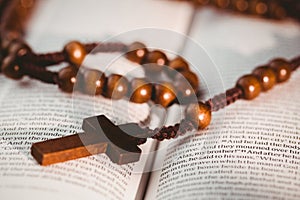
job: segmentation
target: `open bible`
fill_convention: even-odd
[[[79,94],[65,94],[56,87],[27,78],[18,81],[10,80],[1,75],[0,80],[0,199],[65,199],[214,199],[300,199],[300,105],[299,80],[300,70],[294,72],[288,82],[276,85],[271,91],[262,94],[253,101],[241,100],[223,110],[213,113],[211,125],[206,130],[190,132],[175,139],[160,142],[149,140],[141,146],[143,153],[138,162],[124,165],[113,164],[106,155],[101,154],[44,167],[37,164],[30,154],[31,143],[82,132],[81,125],[84,118],[103,113],[116,123],[137,122],[145,120],[150,113],[150,105],[129,103],[125,100],[112,101],[99,96],[95,97]],[[190,24],[191,28],[178,24],[179,30],[188,34],[202,45],[217,66],[223,82],[222,88],[212,77],[206,77],[205,82],[211,89],[209,93],[205,93],[205,99],[225,91],[221,89],[233,87],[239,76],[251,72],[256,65],[266,63],[273,57],[282,56],[288,59],[300,53],[299,43],[300,33],[299,27],[292,22],[266,25],[270,23],[245,18],[236,21],[236,17],[225,14],[219,16],[211,10],[198,12],[186,5],[180,7],[178,2],[165,2],[160,4],[167,13],[180,10],[183,24]],[[244,22],[252,23],[252,29],[262,29],[276,34],[278,41],[285,41],[285,46],[270,40],[255,38],[259,44],[244,49],[244,45],[249,45],[247,38],[239,38],[241,29],[246,28]],[[33,22],[27,38],[36,49],[48,50],[52,48],[52,41],[44,41],[50,36],[55,35],[54,31],[48,34],[40,32],[46,27],[37,20]],[[177,123],[183,108],[175,104],[168,110],[165,125]],[[230,37],[226,31],[213,35],[221,29],[231,24],[239,24],[235,37]],[[179,47],[185,55],[198,54],[182,41]],[[152,127],[156,126],[160,123],[159,116],[154,114]],[[115,65],[129,65],[125,60],[116,61]],[[214,43],[216,37],[229,39],[219,43]],[[152,2],[147,5],[157,9],[157,3]],[[215,27],[207,26],[212,20],[216,23]],[[241,44],[232,44],[236,39],[241,39]],[[193,23],[191,23],[191,15],[195,11]],[[41,13],[37,13],[44,19],[47,18]],[[66,38],[57,40],[63,42]]]

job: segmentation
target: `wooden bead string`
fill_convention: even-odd
[[[148,137],[159,140],[174,138],[194,129],[205,129],[209,124],[211,120],[211,113],[231,104],[239,99],[251,100],[257,97],[261,91],[266,91],[270,89],[277,83],[281,83],[288,80],[292,71],[294,71],[300,66],[300,56],[289,61],[279,58],[273,60],[266,65],[255,68],[252,73],[241,77],[237,82],[235,87],[229,89],[224,93],[216,96],[203,103],[201,101],[187,105],[185,118],[178,123],[172,126],[157,128],[153,130],[145,127],[144,132],[139,135],[138,144],[142,144],[146,142]],[[50,72],[46,67],[63,62],[68,62],[72,65],[61,69],[76,74],[84,56],[92,51],[99,43],[80,44],[79,42],[72,42],[67,44],[63,51],[44,54],[34,54],[28,46],[20,40],[20,34],[6,31],[9,10],[13,8],[13,0],[9,3],[6,1],[0,1],[0,11],[4,11],[0,14],[1,30],[1,56],[5,57],[2,64],[2,72],[10,78],[19,79],[25,74],[47,83],[60,84],[64,77],[60,77],[61,72]],[[197,77],[190,71],[185,61],[181,58],[177,58],[170,62],[162,52],[156,51],[149,52],[143,44],[137,43],[127,46],[121,43],[108,43],[106,44],[101,44],[97,51],[104,52],[130,52],[126,54],[129,60],[142,64],[146,62],[155,63],[155,66],[144,69],[154,73],[159,71],[156,65],[163,65],[168,64],[169,67],[179,72],[187,79],[195,91],[199,85]],[[229,8],[233,3],[242,2],[238,0],[205,1],[199,0],[200,3],[211,2],[219,7],[223,4]],[[247,1],[249,5],[262,3],[266,1],[250,0]],[[292,7],[288,9],[283,6],[288,12],[289,16],[293,16]],[[273,17],[270,13],[264,14],[265,18],[269,16]],[[294,6],[296,5],[296,1],[289,0]],[[164,104],[165,108],[171,104]],[[275,0],[270,3],[279,3]],[[168,76],[173,74],[167,71]],[[64,90],[63,85],[59,86]],[[75,55],[79,52],[79,56]]]
[[[210,99],[203,103],[199,102],[196,104],[191,104],[187,106],[186,113],[186,118],[173,126],[158,128],[152,130],[145,127],[145,132],[139,135],[140,139],[136,142],[139,144],[146,142],[147,138],[151,138],[159,140],[174,138],[187,132],[195,128],[198,129],[204,129],[210,124],[211,112],[215,112],[224,107],[231,104],[239,99],[251,100],[257,97],[261,91],[266,91],[272,88],[274,84],[284,82],[288,80],[292,71],[294,71],[300,66],[300,57],[296,57],[289,62],[283,59],[276,58],[266,65],[255,68],[252,73],[241,77],[237,82],[236,86],[228,90],[223,94],[218,95]],[[47,71],[44,67],[39,67],[36,65],[30,65],[30,63],[25,65],[25,69],[29,71],[28,75],[35,78],[41,78],[40,74],[50,73],[49,76],[42,76],[45,77],[50,77],[55,73]],[[68,66],[67,68],[73,70],[76,75],[77,71],[75,67]],[[198,117],[204,113],[209,113],[204,115],[202,120]],[[129,59],[134,60],[137,58],[130,57],[130,53]],[[48,82],[44,78],[43,82]],[[59,53],[55,53],[51,55],[56,55]],[[134,50],[138,51],[142,48]],[[267,87],[262,87],[267,84]],[[145,49],[144,45],[142,49]]]
[[[300,0],[183,0],[186,1],[192,2],[195,6],[199,7],[206,6],[210,6],[215,8],[229,11],[235,13],[242,14],[271,19],[279,20],[287,18],[293,18],[299,21],[300,19]]]
[[[92,53],[103,52],[123,52],[129,49],[131,50],[126,55],[129,60],[140,64],[151,63],[145,66],[146,73],[160,73],[164,71],[168,74],[170,78],[176,78],[171,70],[166,70],[162,65],[168,64],[170,68],[181,73],[181,78],[177,74],[177,79],[180,79],[180,86],[184,86],[184,90],[180,90],[177,93],[187,100],[190,97],[195,94],[198,89],[199,83],[197,76],[189,70],[188,64],[183,59],[178,57],[170,61],[164,53],[160,51],[150,51],[141,43],[136,42],[131,45],[127,46],[121,43],[104,43],[102,44],[92,43],[84,45],[76,41],[71,42],[65,45],[63,51],[45,54],[37,54],[33,53],[29,46],[20,41],[15,39],[10,42],[7,48],[3,50],[5,57],[2,65],[1,70],[7,77],[15,79],[21,79],[23,75],[27,75],[31,77],[42,81],[46,83],[58,84],[59,88],[65,92],[73,92],[75,84],[84,86],[81,91],[86,94],[95,95],[101,94],[109,98],[116,99],[120,99],[127,95],[128,89],[134,89],[130,101],[137,103],[144,103],[151,99],[166,108],[176,102],[176,97],[175,88],[171,83],[153,84],[148,83],[149,81],[142,79],[133,79],[130,83],[125,77],[115,74],[106,77],[103,72],[96,70],[90,70],[86,68],[82,70],[79,68],[86,54],[91,52],[93,46],[96,50]],[[57,64],[61,62],[68,62],[70,65],[62,69],[58,72],[52,72],[47,69],[45,64]],[[114,89],[123,87],[121,91]],[[132,50],[138,46],[141,48]],[[185,78],[190,82],[184,82]],[[76,54],[81,55],[76,57]]]

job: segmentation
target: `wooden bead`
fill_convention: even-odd
[[[199,130],[202,129],[206,128],[210,123],[211,119],[211,111],[209,107],[201,102],[197,102],[199,103],[188,105],[186,109],[186,118],[194,123],[195,125]]]
[[[149,83],[143,79],[139,78],[136,78],[131,81],[131,89],[132,93],[130,98],[130,102],[131,101],[135,103],[144,103],[150,100],[151,99],[152,91],[152,85],[153,84]]]
[[[227,8],[230,4],[230,0],[216,0],[215,2],[217,7],[222,8],[222,9]]]
[[[20,66],[17,61],[16,57],[12,55],[8,56],[3,60],[3,62],[1,68],[2,73],[6,76],[13,79],[17,80],[22,78],[24,74]]]
[[[175,78],[176,79],[180,79],[185,78],[190,84],[194,90],[195,91],[197,91],[199,87],[199,80],[196,74],[190,71],[184,71],[182,72],[177,74]]]
[[[112,99],[120,99],[124,97],[127,94],[129,82],[128,81],[126,78],[120,75],[116,74],[112,74],[107,78],[106,87],[105,96]]]
[[[61,69],[58,73],[58,85],[61,90],[65,92],[71,93],[73,91],[75,83],[77,82],[77,78],[76,78],[78,70],[74,67],[72,66],[68,66],[66,67]]]
[[[176,58],[170,61],[168,65],[169,67],[170,68],[177,71],[187,71],[189,70],[189,66],[187,62],[181,57],[176,57]]]
[[[148,52],[147,48],[146,47],[143,43],[137,42],[135,42],[130,45],[129,45],[128,49],[128,53],[126,53],[126,55],[127,59],[133,62],[139,63],[143,62],[142,61],[145,57]]]
[[[178,97],[177,97],[180,104],[183,104],[190,103],[192,99],[193,101],[193,97],[196,97],[195,94],[194,88],[192,87],[190,83],[184,76],[179,73],[174,81],[174,85],[177,91],[177,93]]]
[[[11,43],[8,48],[8,54],[15,55],[17,57],[21,57],[32,53],[32,51],[30,47],[25,43],[21,41],[15,41],[11,42]]]
[[[256,98],[259,94],[261,90],[261,86],[259,80],[253,75],[244,75],[238,80],[236,86],[242,89],[243,94],[243,98],[249,100]]]
[[[14,42],[18,41],[21,42],[21,36],[19,32],[14,31],[10,31],[9,33],[4,36],[4,38],[2,38],[1,44],[1,48],[5,51],[7,51],[11,43]]]
[[[246,0],[235,0],[234,3],[234,8],[239,11],[242,12],[246,11],[248,9],[249,5],[248,1]]]
[[[178,57],[170,61],[168,65],[168,69],[166,71],[168,75],[172,78],[176,75],[176,71],[177,72],[189,71],[189,66],[187,62],[182,58],[180,57]]]
[[[264,91],[266,91],[272,88],[276,83],[276,76],[273,70],[270,68],[266,66],[260,66],[262,67],[257,67],[257,68],[253,70],[252,74],[253,74],[257,77],[260,82],[261,85],[261,89]]]
[[[99,95],[102,93],[105,83],[105,76],[103,72],[97,70],[91,69],[87,69],[83,72],[84,86],[84,91],[86,94],[93,95]]]
[[[266,3],[260,0],[253,0],[249,2],[249,6],[248,11],[249,13],[259,15],[263,15],[267,13],[268,9],[268,7]]]
[[[80,67],[87,53],[84,46],[79,42],[77,41],[74,41],[67,43],[64,48],[64,52],[66,57],[67,57],[68,62],[69,62],[77,67]]]
[[[146,57],[144,62],[144,67],[147,72],[153,73],[157,73],[162,71],[163,67],[163,66],[167,65],[168,61],[167,57],[166,56],[163,52],[155,50],[156,51],[149,52]]]
[[[164,107],[168,107],[176,98],[176,93],[174,87],[169,83],[165,83],[161,84],[157,84],[155,85],[155,89],[154,96],[152,97],[154,102],[163,106]]]
[[[144,65],[143,65],[146,72],[146,74],[161,73],[164,68],[165,67],[162,67],[166,65],[168,61],[166,56],[163,52],[155,50],[156,51],[149,52],[146,57],[144,61],[143,60]]]
[[[284,7],[280,6],[279,4],[275,2],[271,2],[271,4],[269,4],[269,5],[271,16],[272,17],[279,19],[283,19],[286,18],[287,14],[287,12]]]
[[[275,59],[271,61],[269,65],[274,71],[276,75],[276,79],[278,83],[283,82],[289,79],[291,75],[291,68],[290,63],[283,59],[278,58],[280,59]]]
[[[161,66],[166,65],[168,62],[167,56],[165,55],[166,54],[160,51],[156,50],[155,51],[149,52],[146,57],[146,63],[154,63]]]

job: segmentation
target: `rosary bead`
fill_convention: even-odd
[[[148,82],[141,78],[136,78],[131,81],[131,89],[132,93],[130,98],[130,102],[131,101],[135,103],[144,103],[150,100],[151,99],[152,91],[152,84]]]
[[[168,65],[168,68],[167,72],[170,77],[173,77],[176,72],[177,71],[181,72],[185,71],[189,71],[189,66],[187,62],[181,57],[176,57],[176,58],[170,61]]]
[[[179,73],[176,77],[174,81],[174,85],[178,93],[178,99],[180,102],[181,103],[190,103],[188,102],[192,99],[189,98],[195,96],[195,92],[189,81],[182,75]]]
[[[291,75],[291,67],[289,63],[286,60],[282,59],[278,58],[280,59],[275,59],[271,61],[269,65],[274,71],[276,75],[276,79],[278,83],[283,82],[289,79]]]
[[[167,56],[162,52],[160,51],[153,51],[148,53],[143,62],[145,64],[143,65],[146,72],[146,74],[150,76],[154,74],[155,75],[158,73],[162,72],[162,69],[163,71],[165,65],[167,64],[168,60]]]
[[[159,84],[155,85],[155,95],[153,97],[154,102],[163,106],[163,107],[167,107],[176,99],[176,95],[174,87],[171,84],[167,83],[162,83],[164,84]]]
[[[168,61],[167,56],[165,55],[166,54],[160,51],[156,50],[155,51],[149,52],[146,57],[146,63],[154,63],[161,66],[166,65]]]
[[[266,91],[272,88],[276,83],[276,76],[273,70],[270,68],[266,66],[260,66],[262,67],[258,67],[251,73],[253,74],[257,77],[261,84],[261,89],[264,91]]]
[[[64,48],[64,51],[65,55],[70,63],[71,64],[75,65],[76,67],[80,67],[87,53],[84,46],[79,42],[77,41],[74,41],[67,43]]]
[[[284,7],[280,6],[277,2],[271,2],[269,5],[270,12],[268,12],[272,15],[270,16],[278,19],[282,19],[286,18],[287,14],[287,13]]]
[[[253,75],[244,75],[238,80],[236,86],[240,88],[242,88],[241,89],[243,93],[243,98],[249,100],[256,98],[259,94],[261,90],[261,86],[259,80]]]
[[[201,102],[199,102],[195,104],[189,104],[186,109],[186,118],[194,123],[199,130],[202,129],[206,128],[210,123],[211,119],[211,111],[209,107]]]
[[[84,84],[84,92],[90,95],[99,95],[102,93],[105,83],[105,76],[103,72],[97,70],[91,69],[87,69],[83,72]]]
[[[128,81],[126,78],[120,75],[116,74],[111,74],[107,79],[105,96],[112,99],[120,99],[124,97],[127,94],[129,82]]]
[[[17,80],[22,78],[24,74],[23,73],[20,66],[19,65],[16,60],[16,57],[11,55],[9,56],[7,56],[3,61],[1,68],[2,73],[8,77]]]
[[[234,8],[240,12],[244,12],[248,9],[249,5],[249,4],[247,0],[235,0],[233,1],[234,7]]]
[[[171,69],[178,71],[187,71],[189,70],[189,66],[187,62],[181,57],[176,57],[176,58],[170,61],[169,64],[168,64]]]
[[[177,74],[175,78],[176,79],[185,78],[190,84],[195,91],[197,91],[199,87],[199,80],[196,74],[190,71],[184,71],[182,72]]]
[[[146,71],[151,73],[152,72],[157,73],[162,71],[163,67],[164,66],[166,65],[168,61],[167,57],[163,52],[155,50],[156,51],[149,52],[146,57],[144,61],[144,66]]]
[[[216,0],[215,2],[217,7],[224,9],[228,7],[230,4],[230,0]]]
[[[76,83],[77,79],[76,77],[77,75],[78,70],[74,67],[73,66],[69,66],[62,69],[58,72],[58,84],[59,88],[65,92],[71,93],[73,91],[75,83]]]
[[[19,32],[11,31],[9,33],[4,36],[4,38],[2,38],[1,47],[2,49],[6,51],[9,47],[11,43],[17,41],[21,41],[20,37],[21,39],[21,37]]]
[[[128,49],[128,53],[126,53],[126,55],[127,59],[133,62],[140,63],[141,63],[144,58],[146,55],[148,51],[146,47],[143,43],[137,42],[135,42],[130,45],[129,45]]]
[[[8,54],[14,55],[18,57],[21,57],[31,53],[32,51],[30,47],[25,43],[21,41],[15,41],[11,42],[11,43],[8,48]]]

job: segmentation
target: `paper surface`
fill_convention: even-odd
[[[299,70],[293,73],[289,81],[282,84],[278,84],[271,90],[250,101],[241,100],[216,113],[213,113],[212,122],[207,130],[191,133],[184,137],[160,143],[154,167],[146,195],[146,199],[241,199],[268,199],[279,198],[296,199],[300,198],[299,188],[300,184],[299,165],[300,146],[299,139],[300,135],[299,100],[299,74]],[[192,27],[191,36],[203,47],[214,63],[219,74],[207,73],[205,79],[211,93],[204,96],[208,98],[234,86],[237,79],[244,74],[250,73],[256,66],[266,63],[277,56],[292,58],[300,53],[299,38],[300,40],[299,25],[289,22],[268,23],[268,21],[249,18],[238,18],[234,15],[219,13],[204,9],[197,13]],[[193,58],[200,52],[187,46],[184,52]],[[195,69],[201,72],[207,66],[203,65]],[[223,85],[216,81],[218,76],[222,79]],[[202,78],[202,88],[204,86]]]
[[[0,164],[1,168],[0,177],[0,187],[1,199],[120,199],[134,199],[138,193],[142,193],[145,187],[141,181],[143,176],[142,172],[147,163],[147,153],[152,147],[154,141],[150,141],[141,147],[144,153],[138,163],[120,166],[112,163],[106,155],[98,155],[45,167],[39,166],[30,154],[30,147],[32,143],[47,139],[59,137],[81,131],[82,118],[98,114],[105,114],[117,123],[133,122],[145,119],[149,113],[149,106],[145,104],[132,104],[125,100],[111,101],[102,97],[90,97],[86,95],[77,94],[73,96],[62,92],[55,85],[45,84],[38,81],[25,78],[21,81],[10,80],[1,75],[0,80],[1,84],[0,91],[1,112],[0,119]],[[183,33],[186,31],[191,13],[191,6],[187,4],[179,4],[171,2],[141,1],[122,2],[91,0],[87,1],[69,0],[65,1],[56,0],[46,1],[42,0],[39,5],[28,26],[26,39],[35,52],[60,51],[66,42],[76,39],[83,42],[88,41],[94,42],[104,40],[115,35],[135,29],[149,27],[164,28]],[[124,61],[114,63],[124,68],[129,66],[127,71],[134,68]],[[88,63],[96,67],[97,58]],[[136,41],[146,37],[131,38],[130,42]],[[55,71],[65,65],[61,65],[50,69]],[[182,44],[176,43],[178,49]],[[121,74],[126,72],[117,72]]]

